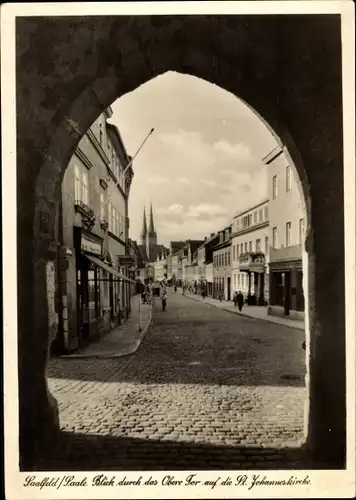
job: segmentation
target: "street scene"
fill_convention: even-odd
[[[188,469],[244,469],[304,467],[305,463],[297,451],[303,440],[303,417],[305,398],[305,371],[304,352],[301,347],[304,335],[303,331],[287,326],[269,323],[220,310],[170,289],[168,293],[167,310],[163,312],[159,301],[154,302],[152,323],[137,352],[131,356],[119,357],[120,351],[112,351],[111,356],[100,360],[100,348],[83,358],[71,359],[51,359],[49,366],[49,387],[59,403],[61,428],[70,442],[67,455],[59,454],[52,467],[60,467],[58,456],[70,470],[103,469],[127,470]]]
[[[5,288],[6,434],[14,447],[11,463],[18,474],[29,473],[29,486],[10,475],[15,488],[20,485],[24,494],[51,493],[39,478],[52,472],[57,486],[67,498],[70,487],[59,475],[87,477],[84,496],[93,497],[95,471],[122,471],[122,477],[137,476],[129,471],[174,471],[173,477],[184,476],[186,471],[228,471],[269,471],[289,478],[290,496],[328,491],[329,483],[313,472],[296,483],[290,477],[319,470],[349,471],[347,442],[350,438],[349,386],[351,323],[353,245],[347,245],[344,232],[353,215],[350,204],[353,181],[344,147],[345,102],[343,95],[344,18],[337,13],[300,15],[293,11],[256,14],[254,3],[249,14],[232,5],[230,14],[207,2],[206,14],[196,15],[183,5],[161,14],[142,5],[143,13],[135,15],[129,6],[110,5],[103,15],[85,14],[79,10],[72,15],[12,16],[4,24],[15,31],[10,46],[16,58],[9,85],[15,83],[16,113],[10,116],[5,148],[8,158],[6,193],[13,189],[16,208],[4,210],[7,237],[6,272],[12,273]],[[223,483],[227,497],[234,496],[233,486]]]
[[[291,158],[283,144],[277,142],[252,113],[235,98],[201,80],[169,72],[114,103],[99,116],[80,141],[63,177],[61,194],[60,245],[57,264],[47,273],[47,294],[52,335],[47,377],[49,390],[56,401],[61,432],[51,468],[66,469],[117,469],[298,468],[307,465],[302,446],[306,437],[306,365],[302,253],[306,212]],[[206,125],[198,112],[190,113],[193,95],[198,110],[211,103]],[[158,95],[168,106],[160,111],[149,105]],[[145,123],[141,125],[143,103],[146,107]],[[257,146],[253,141],[254,133],[261,139]],[[170,165],[170,181],[164,166]],[[149,120],[159,126],[148,128]],[[217,118],[223,110],[227,118]],[[145,166],[156,164],[149,172]]]

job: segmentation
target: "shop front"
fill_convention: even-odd
[[[122,322],[124,303],[126,307],[126,288],[131,280],[112,266],[111,259],[104,260],[102,256],[102,241],[92,235],[81,232],[79,239],[80,243],[76,249],[76,272],[77,304],[77,322],[79,346],[84,344],[110,330]]]
[[[270,263],[270,303],[268,309],[268,314],[280,316],[288,316],[295,319],[304,319],[304,304],[302,261],[295,261],[293,262],[276,262]]]
[[[247,305],[256,305],[265,306],[265,255],[261,252],[249,252],[240,255],[239,260],[239,271],[246,273],[248,282]]]

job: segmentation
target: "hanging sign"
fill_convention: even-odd
[[[81,240],[81,249],[86,252],[94,254],[101,256],[102,252],[102,247],[101,242],[95,242],[85,237],[85,235],[82,235]]]
[[[120,266],[133,266],[135,262],[135,260],[133,256],[118,256],[118,258]]]

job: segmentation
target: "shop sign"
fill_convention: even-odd
[[[88,239],[83,235],[82,234],[81,243],[81,249],[86,252],[95,254],[101,256],[102,251],[101,242],[95,242]]]
[[[135,261],[134,257],[130,256],[118,256],[119,264],[122,266],[133,266],[135,262]]]

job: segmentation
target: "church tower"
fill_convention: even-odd
[[[141,244],[145,249],[147,246],[147,228],[146,215],[145,208],[144,206],[143,217],[143,222],[141,234]]]
[[[147,236],[147,253],[149,257],[149,260],[152,261],[156,260],[157,256],[157,234],[155,230],[153,217],[152,202],[150,205],[149,226]]]

